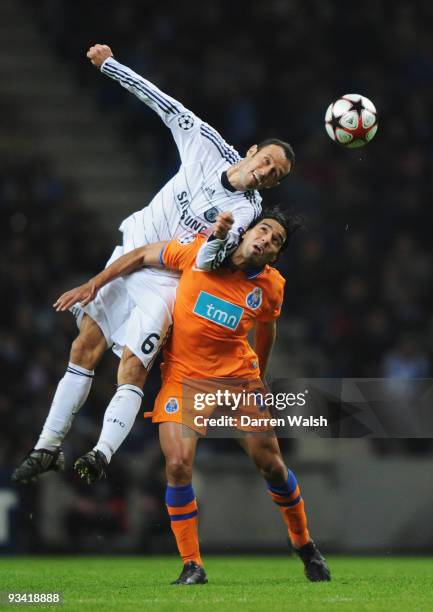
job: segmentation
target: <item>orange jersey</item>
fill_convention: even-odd
[[[232,377],[242,379],[254,379],[259,377],[258,357],[246,338],[255,321],[272,321],[280,315],[285,281],[277,270],[267,265],[261,270],[232,270],[224,267],[212,272],[206,272],[195,268],[196,254],[207,238],[199,235],[186,244],[172,239],[161,252],[161,262],[168,268],[182,271],[173,314],[174,324],[172,334],[164,350],[164,362],[162,369],[164,379],[179,382],[186,378],[215,378]]]

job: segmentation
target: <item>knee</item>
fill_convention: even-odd
[[[191,482],[192,476],[192,467],[190,462],[186,458],[179,455],[175,455],[166,459],[166,468],[167,480],[172,483],[176,486],[180,486]]]
[[[281,458],[277,455],[276,455],[269,458],[259,466],[260,471],[263,476],[268,482],[275,483],[280,483],[282,484],[286,482],[287,478],[288,471]]]
[[[136,355],[125,350],[119,367],[118,382],[120,384],[132,384],[142,388],[146,379],[147,373],[142,363]]]

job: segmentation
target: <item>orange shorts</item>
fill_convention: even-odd
[[[190,379],[182,383],[166,381],[163,384],[156,399],[152,416],[153,423],[174,422],[182,424],[202,435],[206,435],[208,426],[213,427],[239,430],[246,432],[270,432],[274,429],[268,422],[271,418],[269,411],[262,401],[268,391],[260,379],[242,381],[231,379]]]

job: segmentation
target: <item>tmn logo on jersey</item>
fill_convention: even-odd
[[[193,312],[199,316],[204,318],[218,325],[235,331],[242,317],[244,310],[243,308],[215,296],[204,291],[201,291],[194,307]]]

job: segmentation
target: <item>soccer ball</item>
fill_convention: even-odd
[[[331,139],[348,148],[355,148],[363,146],[372,140],[376,133],[378,128],[376,107],[368,98],[358,94],[346,94],[335,102],[329,105],[325,117],[325,124],[326,130]]]

